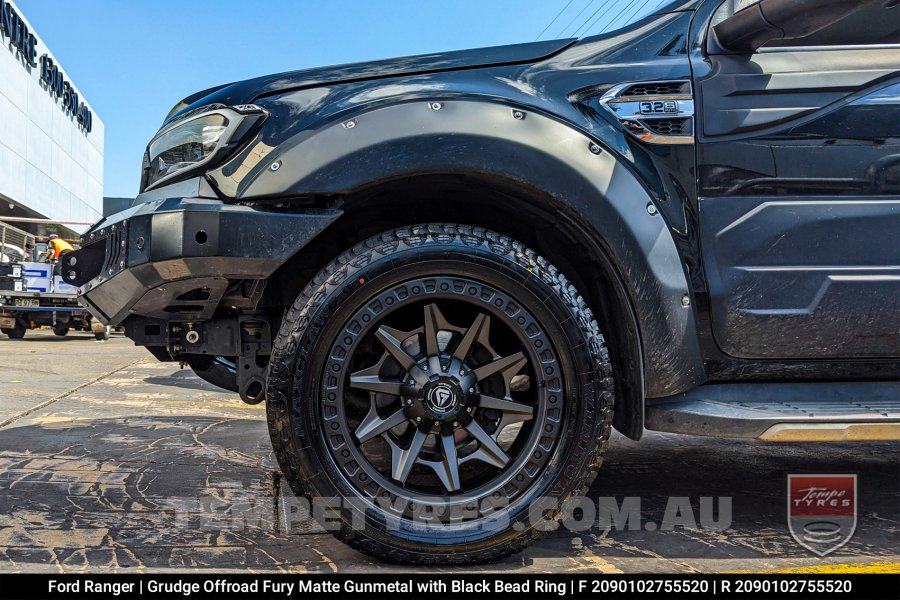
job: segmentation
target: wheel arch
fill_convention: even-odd
[[[437,111],[428,102],[409,102],[371,110],[284,143],[267,156],[267,162],[280,161],[278,170],[260,170],[243,189],[240,201],[249,202],[281,197],[324,200],[340,207],[345,214],[273,276],[270,294],[289,293],[299,279],[295,274],[320,266],[360,239],[392,227],[427,221],[458,222],[493,229],[529,245],[564,271],[587,297],[599,318],[634,326],[633,344],[612,339],[614,361],[637,375],[618,374],[622,393],[617,393],[617,429],[630,436],[639,438],[643,423],[643,398],[670,395],[702,383],[705,378],[692,308],[683,305],[683,297],[691,298],[687,277],[675,244],[659,211],[646,210],[655,202],[631,170],[589,135],[551,116],[499,103],[470,100],[442,101]]]
[[[551,211],[548,204],[537,199],[540,192],[519,187],[512,182],[470,174],[466,175],[428,174],[383,183],[359,190],[343,199],[344,215],[302,252],[297,254],[270,278],[268,292],[277,303],[290,304],[309,280],[329,261],[358,242],[399,226],[431,222],[453,222],[485,228],[503,234],[528,246],[559,268],[584,296],[601,325],[615,370],[616,386],[615,427],[621,432],[637,440],[643,428],[644,381],[639,326],[625,286],[612,264],[577,216],[565,209]],[[549,236],[532,224],[555,219],[559,235]],[[511,209],[508,214],[491,209],[495,202],[502,202]],[[423,194],[429,194],[434,201],[421,202]],[[597,277],[584,276],[596,273]]]

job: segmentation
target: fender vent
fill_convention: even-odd
[[[691,134],[691,125],[689,117],[680,119],[648,119],[644,121],[644,126],[653,133],[664,136],[675,135],[687,135]]]
[[[690,81],[664,81],[660,82],[634,82],[620,84],[610,89],[600,98],[599,103],[624,129],[645,143],[656,144],[690,144],[694,142],[694,129],[693,125],[694,105],[692,90]]]
[[[635,97],[656,96],[677,95],[690,94],[690,83],[686,81],[684,82],[661,82],[641,84],[634,84],[628,87],[619,94],[619,97]]]

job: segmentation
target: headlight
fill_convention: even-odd
[[[148,145],[145,161],[144,189],[149,189],[163,182],[207,164],[221,156],[267,113],[255,105],[242,105],[234,108],[218,108],[186,116],[160,131]],[[252,116],[252,122],[249,127],[247,122]]]

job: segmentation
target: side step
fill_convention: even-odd
[[[673,433],[736,438],[755,438],[770,441],[851,441],[900,440],[900,381],[869,382],[728,383],[704,385],[676,396],[647,400],[645,422],[647,429]]]

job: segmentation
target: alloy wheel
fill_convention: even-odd
[[[388,289],[349,318],[326,364],[323,393],[323,414],[330,448],[344,474],[364,495],[390,498],[402,514],[421,506],[436,509],[452,518],[454,510],[471,509],[474,501],[489,497],[501,502],[512,502],[542,470],[559,433],[561,395],[556,355],[538,321],[508,295],[481,282],[439,278],[405,283]]]

